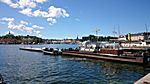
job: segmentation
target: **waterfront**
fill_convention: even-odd
[[[149,68],[145,66],[129,64],[125,64],[121,63],[107,61],[101,60],[82,58],[76,57],[64,56],[58,55],[60,56],[47,55],[43,55],[43,53],[25,51],[19,50],[19,47],[23,47],[25,45],[0,45],[0,72],[3,76],[7,84],[67,84],[117,84],[131,84],[143,76],[150,72],[150,68]],[[48,46],[58,48],[62,48],[66,47],[67,48],[71,47],[75,47],[78,45],[56,44],[50,44],[48,45],[32,45],[32,47],[41,47]]]

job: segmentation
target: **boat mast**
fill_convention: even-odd
[[[114,29],[112,33],[114,34],[114,38],[116,33],[117,35],[117,32],[115,30],[115,26],[114,24]]]
[[[148,31],[147,24],[145,24],[146,32],[146,40],[148,40]]]
[[[98,42],[98,36],[97,36],[99,31],[101,30],[97,28],[96,27],[95,33],[96,31],[96,42]]]
[[[120,35],[120,26],[118,24],[118,38]]]

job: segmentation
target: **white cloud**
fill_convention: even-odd
[[[25,21],[22,21],[21,19],[20,23],[26,25],[30,24],[29,23]]]
[[[13,1],[14,0],[0,0],[2,2],[10,6],[10,7],[23,9],[26,8],[36,8],[37,5],[36,4],[38,3],[40,3],[35,0],[17,0],[15,4]],[[37,3],[36,3],[36,2],[37,2]]]
[[[9,18],[3,17],[5,18],[0,18],[1,21],[5,21],[10,22],[14,21],[14,18]]]
[[[45,28],[37,25],[34,25],[31,27],[39,29],[43,29]]]
[[[48,13],[44,11],[43,11],[38,10],[34,11],[32,15],[35,17],[45,17],[43,18],[48,17]]]
[[[36,17],[40,17],[47,18],[47,20],[49,23],[51,25],[57,22],[56,19],[60,17],[66,18],[64,17],[69,17],[69,15],[66,11],[66,10],[61,8],[57,8],[53,6],[50,6],[48,10],[49,11],[45,11],[37,10],[32,13],[32,16]]]
[[[51,18],[47,18],[47,22],[48,21],[50,25],[52,25],[57,22],[56,19]]]
[[[17,23],[16,23],[14,18],[10,18],[4,17],[5,18],[0,18],[0,21],[3,21],[8,22],[8,28],[13,29],[14,29],[27,32],[33,34],[38,34],[39,36],[40,32],[41,31],[34,29],[36,28],[40,28],[38,29],[42,28],[40,29],[45,28],[37,25],[29,26],[29,23],[25,21],[23,21],[23,20]]]
[[[9,5],[13,3],[12,2],[11,0],[0,0],[0,1]]]
[[[32,16],[32,9],[31,8],[27,8],[25,9],[24,9],[20,11],[19,12],[23,14],[28,16]]]
[[[69,17],[69,14],[66,12],[67,11],[61,8],[57,8],[53,6],[50,6],[48,10],[48,16],[51,17],[55,17],[53,18],[57,17],[61,17],[59,16],[65,17]]]
[[[22,9],[27,8],[35,8],[36,7],[36,3],[31,0],[20,0],[16,3],[20,6],[18,7]]]
[[[53,6],[51,6],[46,10],[48,11],[41,10],[39,9],[35,10],[35,7],[36,9],[39,3],[41,4],[49,0],[16,0],[15,2],[12,0],[0,0],[2,2],[10,6],[10,7],[19,9],[19,12],[22,14],[32,17],[37,17],[46,18],[50,25],[51,25],[57,22],[56,19],[60,18],[58,17],[64,17],[62,18],[69,17],[69,13],[67,13],[67,11],[65,9],[61,8],[57,8]],[[33,11],[34,10],[36,11]]]
[[[13,3],[12,0],[0,0],[2,2],[8,5],[13,8],[17,8],[18,6],[18,4]]]
[[[47,1],[48,0],[33,0],[36,1],[38,3],[43,3]]]

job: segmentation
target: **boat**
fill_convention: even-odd
[[[48,55],[58,55],[62,54],[62,51],[60,49],[56,48],[46,48],[44,49],[43,50],[43,54]]]
[[[150,62],[150,48],[138,48],[140,49],[128,48],[129,49],[121,47],[119,43],[113,42],[96,42],[86,41],[82,43],[79,46],[79,51],[72,51],[74,50],[68,51],[64,51],[63,54],[67,55],[71,55],[84,57],[97,58],[107,60],[119,61],[126,62],[138,63],[143,64],[149,64]]]

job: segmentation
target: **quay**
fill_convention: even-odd
[[[113,56],[107,55],[99,55],[95,53],[96,54],[92,53],[94,54],[87,54],[89,53],[85,54],[87,53],[72,52],[62,52],[63,55],[76,56],[82,57],[93,58],[107,60],[115,61],[124,62],[132,63],[143,64],[144,62],[144,61],[143,57],[135,57],[137,58],[133,57],[135,58],[131,57],[125,57],[119,56],[113,55],[115,56],[111,55]]]
[[[64,50],[64,52],[63,50],[61,54],[63,55],[74,56],[75,56],[87,58],[92,58],[106,60],[116,61],[120,62],[131,63],[142,64],[146,64],[150,63],[150,56],[148,55],[138,56],[136,57],[130,56],[119,55],[115,54],[117,55],[113,54],[108,54],[96,53],[92,52],[92,53],[87,52],[83,52],[71,50],[67,51],[69,50]],[[44,48],[36,48],[26,47],[22,47],[24,48],[20,48],[20,50],[25,50],[29,51],[42,52],[44,53]],[[53,52],[49,52],[48,50],[49,53],[55,53]],[[60,54],[59,52],[58,54]],[[50,54],[52,55],[54,54]]]
[[[140,79],[133,84],[150,84],[150,73]]]
[[[41,48],[37,48],[27,47],[18,48],[21,50],[32,51],[39,52],[43,52],[43,49]]]

